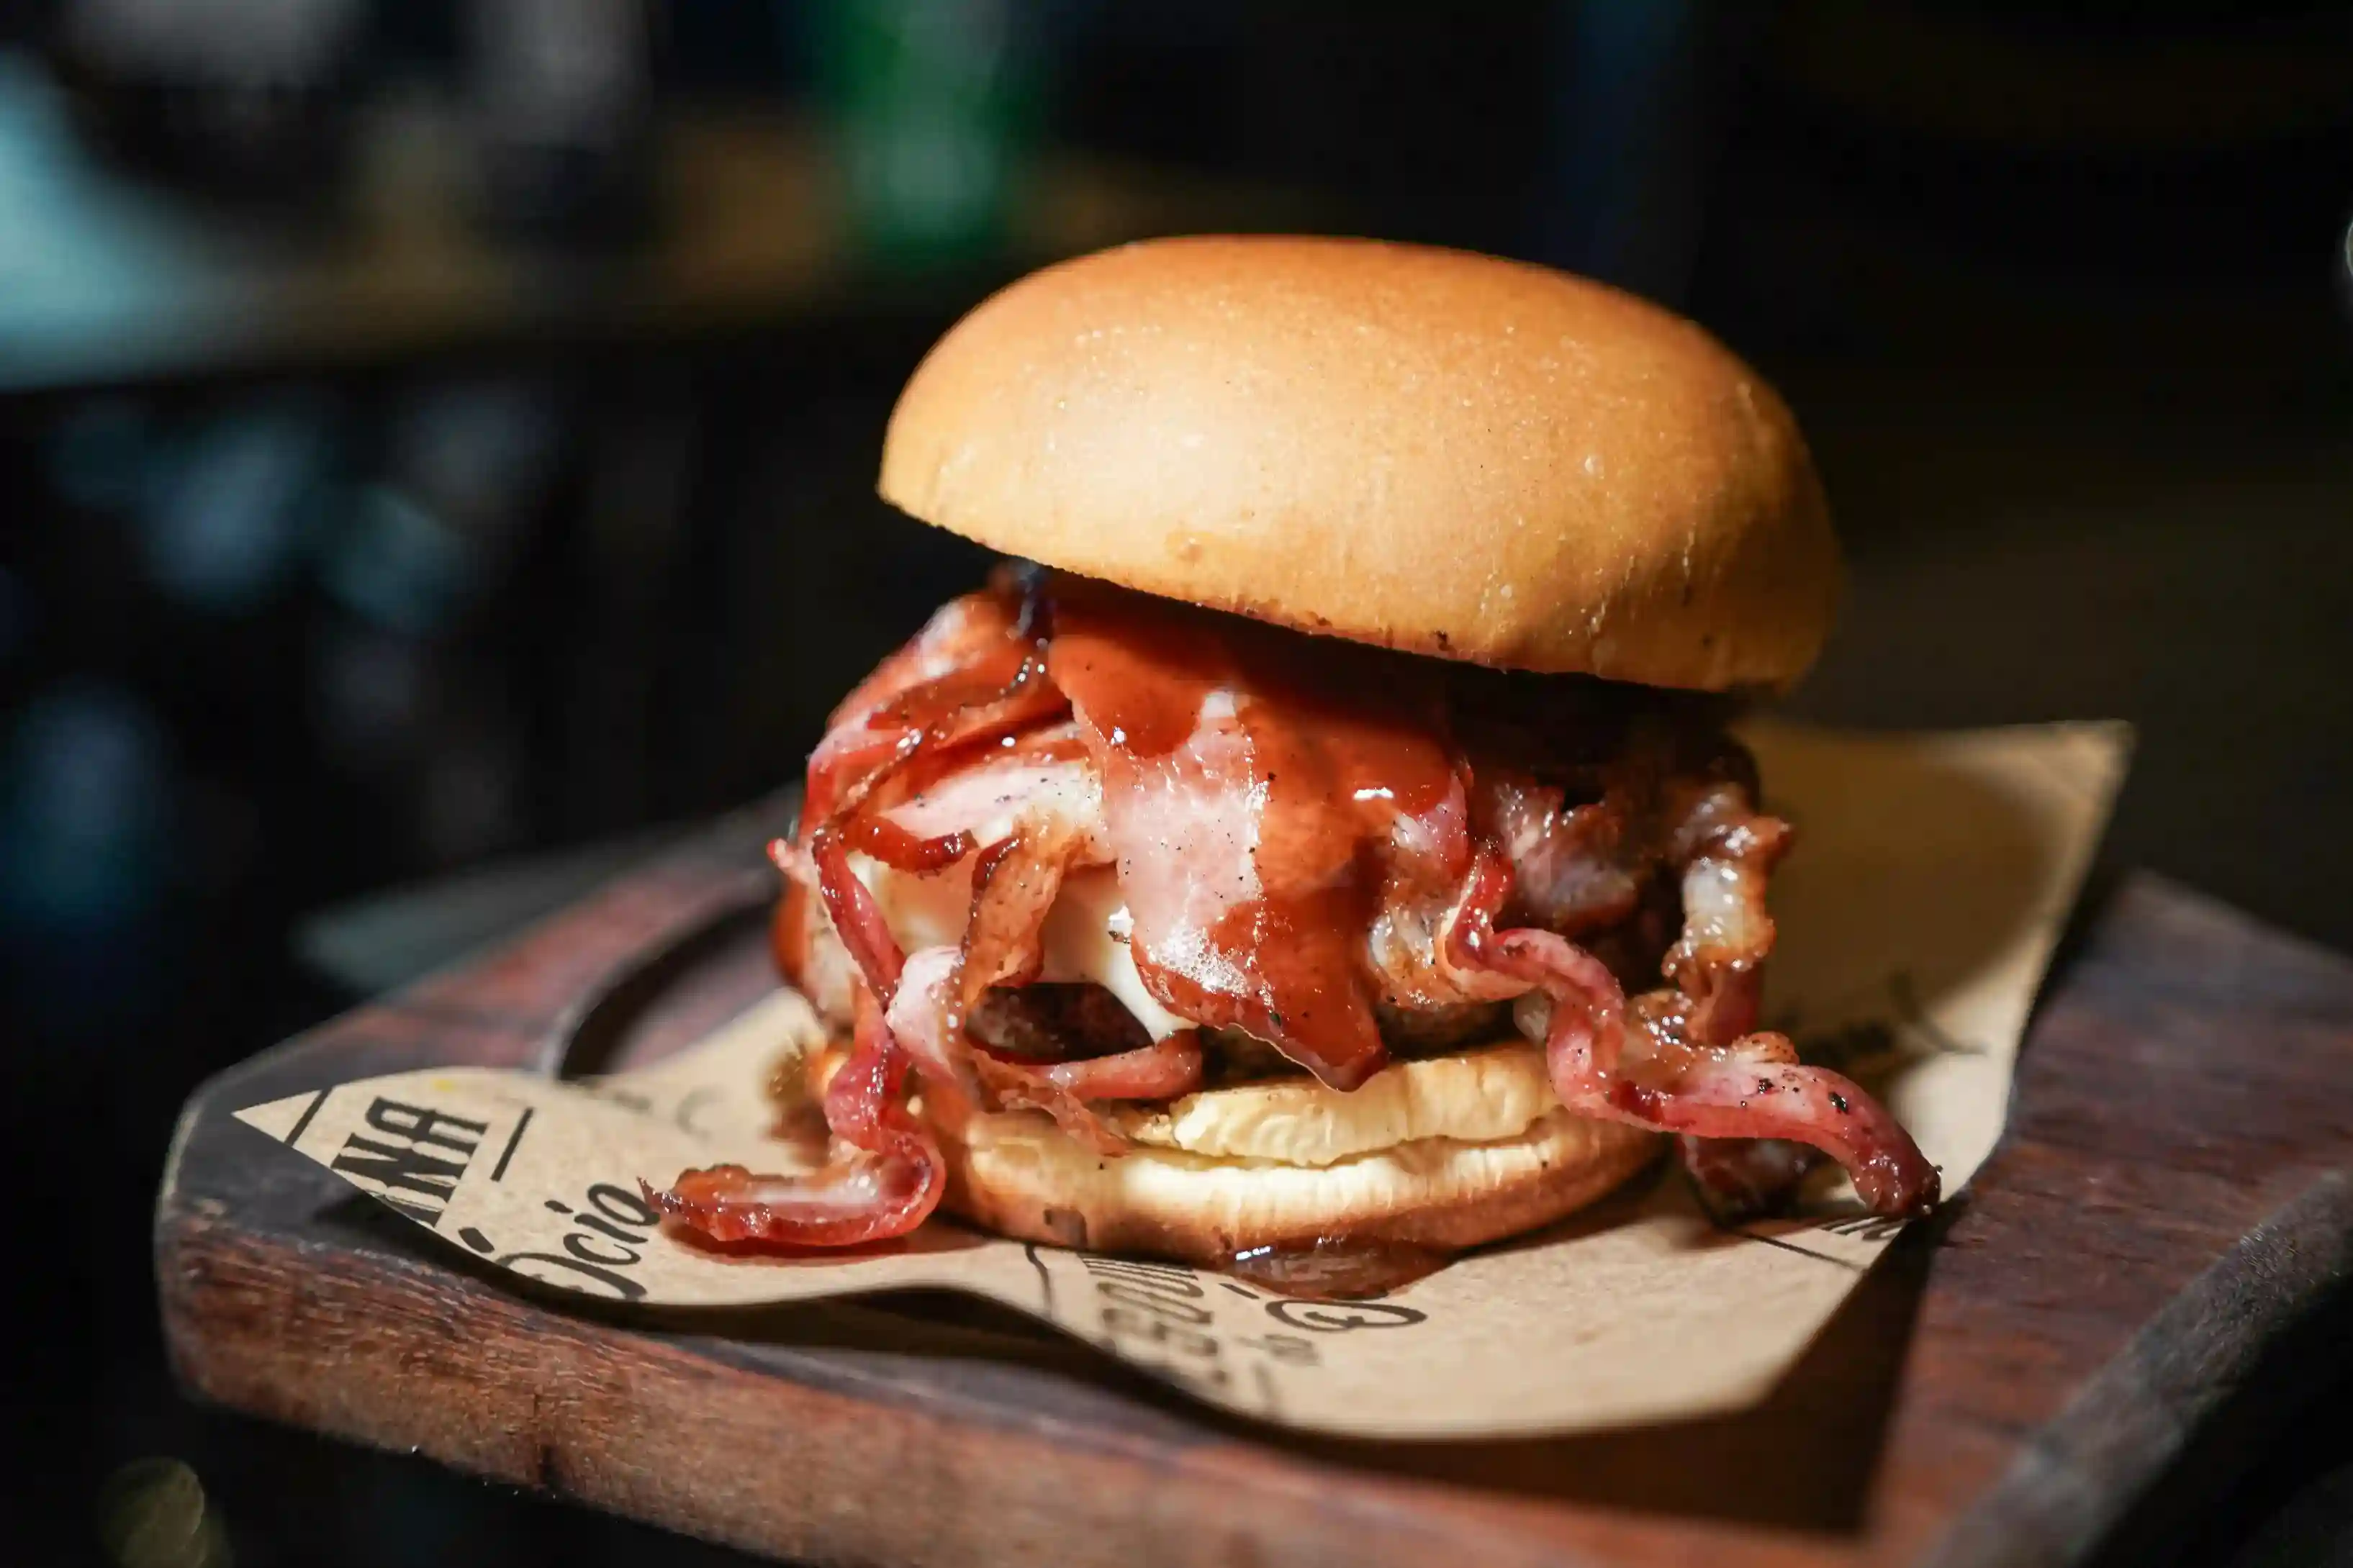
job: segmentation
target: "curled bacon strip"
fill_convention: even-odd
[[[908,959],[898,991],[884,1016],[890,1037],[912,1061],[933,1109],[959,1122],[987,1096],[965,1047],[955,999],[959,954],[954,947],[924,948]]]
[[[748,1241],[826,1248],[846,1247],[902,1236],[913,1230],[936,1207],[944,1189],[944,1165],[936,1143],[899,1098],[905,1068],[871,997],[861,1000],[853,1052],[828,1089],[825,1110],[837,1143],[825,1165],[815,1173],[793,1175],[756,1174],[736,1164],[685,1172],[665,1190],[639,1183],[648,1201],[667,1215],[723,1245]]]
[[[1073,868],[1115,866],[1138,977],[1161,1005],[1200,1026],[1240,1026],[1341,1089],[1356,1086],[1385,1062],[1397,1020],[1472,1015],[1516,999],[1523,1028],[1544,1044],[1553,1089],[1569,1109],[1679,1135],[1704,1191],[1736,1208],[1769,1201],[1819,1149],[1841,1162],[1873,1209],[1905,1215],[1934,1203],[1938,1177],[1890,1113],[1844,1077],[1799,1065],[1785,1038],[1756,1031],[1761,965],[1774,943],[1765,885],[1789,840],[1787,826],[1755,810],[1754,765],[1717,731],[1651,708],[1620,713],[1598,697],[1544,747],[1514,741],[1495,761],[1457,745],[1442,689],[1426,668],[1124,595],[1055,585],[1051,637],[1039,621],[1039,597],[1007,584],[952,604],[844,702],[810,764],[804,832],[772,852],[800,889],[777,920],[779,952],[857,1008],[857,1044],[823,1097],[835,1158],[812,1176],[755,1176],[736,1167],[688,1173],[655,1201],[711,1237],[828,1246],[904,1234],[933,1210],[944,1183],[938,1151],[905,1098],[919,1077],[927,1115],[948,1128],[974,1110],[1034,1106],[1105,1153],[1126,1145],[1091,1106],[1105,1100],[1175,1098],[1204,1080],[1200,1031],[1129,1047],[1144,1031],[1062,1030],[1110,1053],[1086,1060],[1003,1037],[990,1009],[1043,975],[1046,918]],[[851,857],[918,879],[970,872],[970,905],[959,942],[906,953]],[[828,966],[811,960],[819,904],[839,942]]]
[[[851,795],[923,749],[956,743],[992,717],[986,710],[1011,697],[1043,713],[1061,703],[1042,676],[1040,640],[1035,636],[1033,598],[1001,582],[987,592],[965,595],[944,605],[910,643],[891,656],[836,709],[807,770],[804,818],[817,825],[833,821],[853,805]]]
[[[906,1079],[913,1062],[885,1015],[898,996],[907,961],[875,901],[848,861],[853,847],[895,865],[934,870],[972,851],[968,834],[927,840],[862,816],[862,808],[895,774],[927,753],[946,753],[1053,717],[1067,706],[1046,677],[1041,644],[1032,634],[1028,601],[1004,589],[955,601],[846,700],[810,764],[804,809],[807,827],[798,852],[776,854],[780,865],[805,860],[826,910],[859,971],[856,1038],[851,1057],[828,1086],[823,1107],[835,1148],[823,1169],[803,1175],[756,1175],[734,1165],[685,1173],[667,1189],[647,1189],[649,1202],[712,1239],[837,1247],[904,1235],[934,1212],[944,1189],[944,1168],[936,1144],[905,1104]],[[965,1086],[953,1071],[936,1073],[935,1093],[952,1098]],[[935,1043],[909,1022],[909,1037],[925,1047]]]
[[[1202,1086],[1205,1060],[1198,1030],[1183,1030],[1145,1047],[1106,1056],[1050,1064],[1040,1070],[1046,1079],[1082,1101],[1125,1100],[1141,1100],[1169,1099],[1195,1092]]]
[[[1202,1066],[1200,1050],[1191,1037],[1092,1060],[1036,1064],[1003,1059],[971,1040],[965,1024],[974,1007],[992,987],[1033,982],[1042,963],[1039,932],[1075,845],[1073,836],[1039,827],[1024,829],[980,852],[974,866],[972,901],[962,946],[928,948],[908,958],[886,1019],[891,1035],[913,1059],[933,1108],[960,1121],[974,1109],[1043,1109],[1070,1132],[1102,1152],[1123,1152],[1126,1143],[1087,1108],[1087,1100],[1163,1097],[1198,1084]]]
[[[886,1007],[895,994],[905,957],[871,891],[849,867],[847,846],[828,827],[820,827],[811,835],[808,854],[817,873],[818,891],[828,914],[859,971],[866,989]]]
[[[1599,960],[1556,933],[1526,927],[1496,931],[1490,923],[1508,893],[1508,871],[1489,857],[1476,868],[1450,944],[1458,966],[1495,972],[1529,985],[1546,1000],[1527,1020],[1542,1033],[1555,1095],[1571,1110],[1705,1139],[1779,1139],[1819,1147],[1846,1168],[1864,1203],[1882,1215],[1918,1215],[1935,1205],[1940,1185],[1937,1173],[1894,1116],[1852,1080],[1828,1069],[1800,1066],[1780,1037],[1756,1036],[1714,1049],[1684,1039],[1667,1021],[1682,1009],[1642,1002],[1629,1030],[1623,993]]]
[[[991,694],[974,697],[944,713],[934,713],[921,729],[901,729],[888,752],[868,759],[871,765],[849,781],[836,780],[825,793],[833,797],[834,816],[819,821],[807,836],[807,850],[827,910],[869,984],[887,1007],[896,987],[902,955],[871,895],[851,868],[847,856],[856,847],[901,868],[920,872],[940,869],[971,854],[976,847],[969,832],[960,829],[937,837],[921,838],[885,819],[861,813],[869,799],[898,769],[930,750],[944,750],[994,737],[1054,715],[1063,703],[1045,677],[1043,658],[1033,651],[1024,658],[1009,681]],[[808,808],[814,813],[820,791],[813,761]],[[952,677],[934,684],[969,692]]]
[[[1754,1026],[1761,981],[1760,964],[1772,949],[1776,929],[1765,903],[1768,874],[1788,848],[1791,834],[1786,823],[1750,810],[1746,791],[1733,782],[1717,782],[1689,794],[1674,812],[1672,862],[1680,866],[1685,926],[1662,963],[1663,973],[1698,1005],[1690,1026],[1690,1037],[1707,1045],[1731,1045]]]
[[[1042,826],[1020,832],[982,852],[975,865],[973,902],[961,957],[956,1011],[950,1026],[962,1039],[964,1017],[990,987],[1032,982],[1042,965],[1039,934],[1079,842],[1074,832]],[[1205,1066],[1196,1032],[1188,1031],[1152,1045],[1100,1058],[1040,1065],[1008,1060],[977,1047],[971,1051],[972,1067],[993,1105],[1043,1110],[1068,1133],[1103,1153],[1124,1153],[1128,1144],[1090,1109],[1088,1102],[1101,1100],[1167,1098],[1199,1087]]]
[[[985,991],[997,986],[1026,984],[1035,980],[1042,968],[1041,931],[1076,847],[1071,835],[1044,826],[1027,826],[981,852],[974,866],[971,908],[959,958],[957,1004],[959,1023]]]
[[[1925,1215],[1938,1200],[1940,1176],[1889,1111],[1852,1080],[1826,1068],[1747,1060],[1736,1054],[1687,1051],[1678,1062],[1662,1054],[1657,1058],[1667,1070],[1672,1113],[1662,1123],[1673,1131],[1705,1138],[1781,1139],[1818,1146],[1846,1168],[1862,1201],[1876,1213],[1894,1215]]]
[[[1108,1057],[1040,1065],[1014,1062],[982,1050],[975,1053],[976,1067],[997,1105],[1005,1110],[1039,1110],[1051,1116],[1063,1131],[1099,1153],[1116,1157],[1130,1151],[1129,1142],[1094,1112],[1090,1103],[1096,1100],[1170,1098],[1196,1090],[1203,1081],[1204,1059],[1195,1031],[1186,1031],[1149,1046]]]
[[[936,1205],[942,1187],[938,1155],[926,1142],[923,1147],[879,1155],[861,1152],[832,1159],[817,1173],[797,1175],[759,1174],[733,1163],[682,1172],[667,1190],[639,1183],[646,1196],[659,1211],[714,1241],[728,1244],[748,1241],[818,1248],[844,1247],[897,1237],[913,1229]]]
[[[1883,1213],[1915,1213],[1934,1203],[1938,1179],[1902,1127],[1873,1099],[1845,1078],[1798,1065],[1794,1049],[1779,1036],[1755,1034],[1762,970],[1776,933],[1764,900],[1767,878],[1790,842],[1787,824],[1751,809],[1751,784],[1719,759],[1713,772],[1675,776],[1666,742],[1639,736],[1607,773],[1603,801],[1562,811],[1560,791],[1537,788],[1505,770],[1489,770],[1476,796],[1479,818],[1510,859],[1512,907],[1546,929],[1503,931],[1487,942],[1481,961],[1536,986],[1551,1002],[1545,1036],[1556,1089],[1567,1104],[1679,1132],[1686,1165],[1705,1195],[1724,1212],[1757,1212],[1778,1198],[1807,1167],[1797,1148],[1829,1152],[1847,1166],[1864,1199]],[[1641,995],[1630,1007],[1594,956],[1565,938],[1626,920],[1639,902],[1637,876],[1647,859],[1677,876],[1684,925],[1661,966],[1676,989]],[[1503,906],[1491,889],[1469,901],[1490,921]],[[1474,921],[1465,939],[1476,948],[1482,927]]]

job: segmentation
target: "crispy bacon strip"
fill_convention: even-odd
[[[975,1052],[975,1068],[994,1108],[1005,1110],[1036,1110],[1050,1115],[1062,1131],[1098,1154],[1115,1158],[1129,1152],[1129,1142],[1097,1115],[1080,1096],[1055,1080],[1042,1068],[1001,1058],[984,1051]]]
[[[904,959],[873,900],[848,862],[852,848],[902,869],[923,873],[953,865],[976,847],[966,830],[924,837],[865,808],[876,793],[913,763],[939,765],[952,753],[1057,718],[1068,706],[1046,675],[1043,641],[1033,630],[1034,601],[1003,583],[988,593],[965,596],[943,609],[907,648],[893,656],[837,710],[834,724],[811,760],[804,805],[804,848],[825,907],[871,991],[888,1007]]]
[[[911,1058],[886,1020],[907,962],[874,900],[848,863],[851,847],[892,863],[937,869],[971,852],[968,834],[926,838],[861,820],[861,808],[879,787],[913,763],[1050,720],[1067,706],[1045,676],[1042,645],[1031,633],[1029,602],[1004,586],[952,603],[846,701],[811,762],[804,806],[805,831],[796,861],[805,860],[828,915],[858,968],[856,1042],[849,1060],[828,1086],[823,1110],[836,1147],[823,1169],[802,1176],[760,1176],[733,1165],[684,1173],[669,1189],[647,1191],[664,1212],[713,1239],[835,1247],[904,1235],[934,1210],[944,1187],[944,1169],[936,1144],[903,1102]],[[953,1098],[963,1086],[953,1072],[940,1074],[937,1093]]]
[[[723,1245],[748,1242],[815,1248],[846,1247],[902,1236],[913,1229],[935,1207],[941,1188],[939,1159],[925,1139],[921,1148],[878,1155],[859,1152],[834,1158],[814,1174],[757,1174],[738,1164],[685,1171],[666,1189],[640,1182],[640,1189],[659,1212]]]
[[[923,950],[908,958],[898,991],[884,1017],[891,1038],[913,1064],[932,1109],[958,1122],[986,1099],[986,1091],[965,1047],[955,994],[960,957],[956,949],[944,946]]]
[[[1780,1139],[1817,1146],[1846,1168],[1862,1201],[1876,1213],[1893,1215],[1925,1215],[1938,1200],[1941,1178],[1901,1125],[1880,1103],[1851,1080],[1826,1068],[1747,1060],[1736,1053],[1686,1051],[1653,1058],[1664,1068],[1671,1110],[1661,1123],[1674,1131],[1714,1139]]]
[[[892,1037],[913,1059],[931,1110],[944,1120],[958,1121],[976,1105],[997,1110],[1034,1109],[1047,1111],[1072,1136],[1108,1155],[1126,1152],[1127,1142],[1088,1107],[1099,1100],[1161,1100],[1193,1091],[1202,1081],[1204,1058],[1196,1031],[1187,1031],[1147,1046],[1100,1058],[1039,1064],[1004,1059],[976,1045],[965,1034],[957,1000],[959,963],[957,950],[943,947],[924,950],[910,957],[887,1021]]]
[[[858,968],[867,992],[887,1007],[898,986],[904,956],[871,892],[857,876],[848,861],[848,848],[838,834],[824,826],[812,833],[807,852],[817,874],[818,890],[826,911]]]
[[[1042,826],[1026,826],[980,853],[974,866],[971,910],[959,955],[956,1002],[958,1024],[985,991],[997,986],[1027,984],[1036,980],[1042,967],[1041,931],[1076,849],[1073,836]]]
[[[1082,1101],[1166,1100],[1195,1092],[1202,1086],[1205,1060],[1198,1030],[1183,1030],[1145,1047],[1106,1056],[1054,1063],[1040,1069],[1045,1079]]]
[[[1201,1087],[1206,1064],[1197,1031],[1187,1030],[1145,1047],[1105,1057],[1038,1065],[1011,1061],[982,1050],[975,1053],[978,1073],[997,1105],[1006,1110],[1034,1109],[1050,1115],[1062,1131],[1100,1154],[1115,1157],[1130,1152],[1129,1141],[1093,1112],[1090,1102],[1114,1100],[1161,1100],[1193,1092]]]
[[[1042,647],[1035,626],[1035,599],[1002,580],[985,592],[964,595],[943,607],[910,643],[890,657],[837,708],[807,770],[803,819],[820,825],[835,820],[852,804],[852,794],[920,751],[955,745],[994,722],[1043,716],[1062,704],[1042,678]]]
[[[1662,965],[1677,988],[1639,996],[1630,1010],[1591,954],[1572,943],[1515,930],[1497,934],[1483,960],[1534,984],[1553,1001],[1546,1045],[1563,1100],[1678,1131],[1686,1166],[1719,1213],[1757,1213],[1775,1202],[1811,1163],[1799,1149],[1831,1152],[1848,1166],[1867,1201],[1886,1212],[1915,1212],[1935,1202],[1936,1175],[1894,1119],[1849,1080],[1797,1065],[1795,1052],[1781,1037],[1752,1034],[1774,928],[1765,905],[1766,880],[1789,843],[1788,825],[1751,809],[1751,784],[1719,761],[1707,772],[1677,773],[1669,739],[1639,733],[1603,772],[1603,800],[1564,811],[1560,795],[1504,769],[1482,775],[1473,813],[1511,859],[1513,910],[1562,937],[1617,924],[1635,910],[1646,861],[1677,878],[1685,922]],[[1607,1060],[1630,1017],[1634,1055],[1619,1072]],[[1490,914],[1501,907],[1492,894],[1472,900]],[[1562,994],[1573,992],[1573,1014],[1563,1016]]]
[[[983,851],[975,864],[973,902],[961,958],[954,1029],[962,1037],[964,1018],[988,989],[1033,982],[1043,964],[1039,934],[1080,843],[1078,833],[1041,826],[1027,829]],[[1094,1100],[1165,1098],[1199,1087],[1204,1058],[1193,1031],[1149,1046],[1105,1057],[1039,1065],[1003,1059],[976,1046],[970,1053],[975,1072],[996,1107],[1043,1109],[1068,1132],[1103,1153],[1124,1153],[1128,1143],[1088,1108]]]
[[[1089,1102],[1175,1097],[1200,1086],[1204,1054],[1197,1030],[1091,1059],[1030,1060],[989,1049],[965,1025],[983,998],[1039,979],[1045,917],[1073,866],[1116,865],[1138,973],[1162,1005],[1206,1026],[1240,1026],[1341,1089],[1359,1083],[1387,1059],[1377,1021],[1519,1000],[1523,1026],[1544,1044],[1555,1091],[1570,1109],[1679,1134],[1705,1190],[1733,1204],[1764,1202],[1818,1148],[1841,1162],[1875,1210],[1916,1213],[1936,1199],[1936,1173],[1886,1110],[1840,1075],[1800,1066],[1781,1037],[1754,1033],[1760,967],[1774,941],[1764,888],[1788,839],[1787,826],[1753,809],[1754,772],[1738,749],[1668,721],[1616,718],[1569,749],[1530,752],[1542,775],[1465,762],[1451,736],[1442,687],[1418,660],[1375,665],[1383,657],[1064,582],[1053,590],[1050,637],[1036,596],[1005,585],[951,605],[846,700],[811,763],[804,834],[773,850],[780,867],[818,896],[856,971],[857,1047],[824,1098],[836,1160],[812,1177],[756,1177],[735,1168],[688,1173],[658,1201],[709,1235],[828,1246],[904,1233],[939,1201],[940,1159],[904,1100],[910,1071],[920,1075],[929,1111],[949,1121],[975,1107],[1036,1106],[1106,1153],[1124,1147]],[[905,954],[851,862],[853,853],[922,878],[969,866],[971,902],[960,944]],[[779,921],[779,947],[803,952],[813,912],[805,900]],[[1663,947],[1666,986],[1629,999],[1617,976],[1647,974]],[[1679,893],[1683,924],[1671,949],[1666,885]]]
[[[828,1089],[825,1110],[836,1143],[826,1164],[815,1173],[793,1175],[756,1174],[737,1164],[687,1171],[663,1190],[640,1182],[646,1198],[660,1211],[715,1242],[730,1244],[750,1241],[818,1248],[850,1247],[908,1234],[935,1208],[944,1190],[944,1165],[932,1135],[915,1121],[899,1096],[906,1063],[883,1027],[880,1011],[870,997],[861,999],[853,1053]]]
[[[1845,1166],[1862,1200],[1876,1212],[1892,1215],[1923,1214],[1936,1202],[1939,1176],[1898,1121],[1859,1086],[1830,1070],[1797,1065],[1787,1040],[1778,1036],[1755,1036],[1715,1049],[1684,1039],[1667,1020],[1680,1012],[1676,1005],[1636,1006],[1630,1030],[1626,1005],[1614,977],[1589,953],[1553,933],[1524,927],[1497,932],[1486,924],[1502,902],[1492,861],[1473,875],[1487,886],[1467,900],[1452,944],[1460,965],[1490,969],[1524,983],[1545,1000],[1523,1016],[1543,1038],[1553,1089],[1571,1110],[1704,1139],[1781,1139],[1818,1147]]]
[[[1672,809],[1672,854],[1680,870],[1684,929],[1663,960],[1662,973],[1698,1005],[1690,1026],[1690,1037],[1704,1045],[1730,1046],[1755,1026],[1763,962],[1773,945],[1776,929],[1765,903],[1767,878],[1790,844],[1788,824],[1751,810],[1746,793],[1737,783],[1720,781],[1684,793]]]
[[[818,821],[807,837],[807,850],[825,905],[868,982],[886,1005],[896,986],[901,955],[873,900],[849,866],[847,856],[853,847],[898,868],[918,873],[937,870],[966,857],[976,847],[969,832],[962,829],[930,837],[919,837],[890,819],[861,812],[870,795],[897,770],[930,751],[941,751],[1001,735],[1055,715],[1062,702],[1047,679],[1041,656],[1027,654],[1009,682],[991,695],[977,697],[930,721],[924,728],[902,730],[887,754],[870,759],[871,765],[847,782],[836,781],[833,817]],[[820,792],[813,781],[808,795],[813,803]]]

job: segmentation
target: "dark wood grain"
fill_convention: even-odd
[[[1768,1401],[1741,1416],[1553,1441],[1382,1445],[1293,1438],[1199,1409],[1085,1348],[998,1309],[943,1297],[647,1320],[556,1310],[512,1291],[229,1118],[235,1108],[356,1075],[449,1061],[556,1068],[660,1054],[766,984],[757,956],[758,844],[781,818],[784,803],[738,817],[486,957],[355,1012],[207,1084],[187,1107],[158,1207],[157,1254],[165,1322],[179,1376],[204,1398],[754,1549],[817,1562],[942,1564],[1485,1563],[2052,1563],[2161,1560],[2170,1526],[2229,1484],[2236,1436],[2274,1418],[2346,1350],[2352,1248],[2353,965],[2150,879],[2127,880],[2083,921],[2031,1033],[2010,1138],[1962,1201],[1900,1243]]]

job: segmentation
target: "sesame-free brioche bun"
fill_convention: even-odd
[[[1157,239],[1067,261],[1019,280],[978,306],[934,347],[903,391],[889,424],[879,486],[883,498],[918,518],[1012,556],[1304,630],[1488,665],[1710,690],[1788,686],[1812,662],[1838,597],[1838,552],[1810,459],[1788,408],[1753,371],[1694,323],[1619,290],[1539,267],[1442,249],[1346,239],[1262,237]]]
[[[1220,1266],[1256,1247],[1303,1247],[1335,1237],[1457,1251],[1542,1226],[1597,1201],[1652,1160],[1663,1142],[1655,1133],[1567,1112],[1543,1087],[1540,1054],[1519,1046],[1395,1064],[1346,1095],[1303,1078],[1198,1092],[1158,1110],[1112,1118],[1135,1142],[1124,1155],[1101,1156],[1036,1111],[982,1113],[939,1130],[949,1166],[948,1209],[992,1231],[1025,1239]],[[1259,1142],[1282,1157],[1203,1153],[1179,1145],[1178,1129],[1190,1128],[1188,1141]],[[1497,1134],[1499,1114],[1514,1125]]]

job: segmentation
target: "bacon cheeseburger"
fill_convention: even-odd
[[[1915,1214],[1935,1203],[1938,1174],[1882,1105],[1757,1026],[1760,970],[1775,939],[1765,887],[1792,833],[1759,809],[1754,762],[1721,726],[1740,699],[1792,682],[1817,655],[1837,598],[1838,551],[1802,439],[1776,393],[1695,325],[1609,289],[1528,265],[1433,249],[1324,238],[1201,238],[1145,243],[1049,268],[984,302],[931,351],[890,421],[880,491],[911,514],[1031,563],[944,607],[844,701],[810,762],[798,835],[773,848],[788,883],[776,929],[782,967],[846,1037],[813,1065],[834,1152],[816,1175],[690,1171],[657,1199],[708,1237],[833,1247],[906,1234],[939,1205],[1009,1236],[1204,1262],[1451,1252],[1549,1223],[1618,1186],[1675,1134],[1701,1182],[1736,1197],[1794,1168],[1792,1143],[1835,1157],[1875,1211]]]

